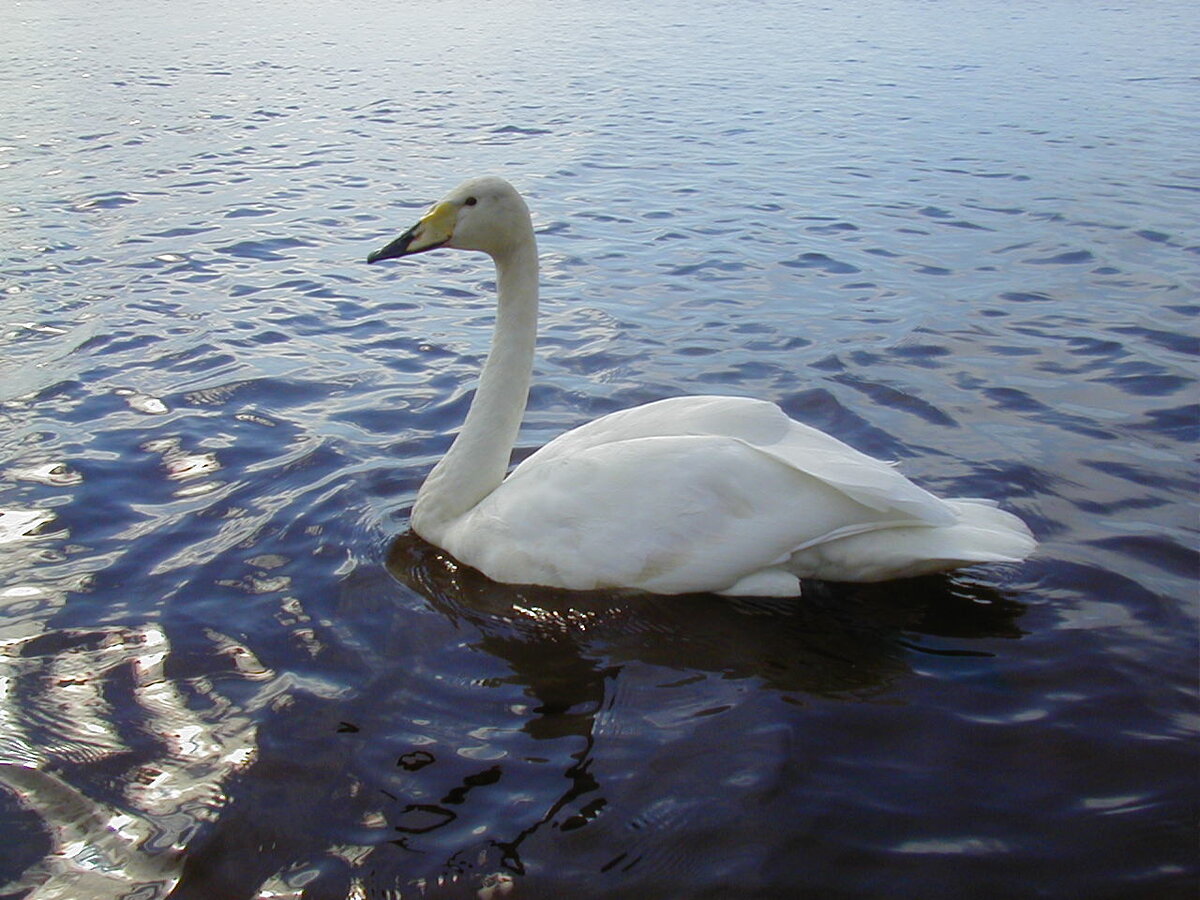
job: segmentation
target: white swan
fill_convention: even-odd
[[[535,348],[538,292],[538,255],[528,208],[513,186],[498,177],[469,179],[428,211],[413,228],[367,258],[369,263],[444,247],[487,252],[497,269],[498,311],[493,340],[475,397],[458,437],[421,487],[412,512],[412,527],[419,535],[496,581],[573,589],[630,588],[659,593],[713,592],[728,595],[793,596],[801,593],[800,580],[877,581],[951,569],[977,563],[1021,561],[1036,545],[1025,523],[984,499],[941,500],[882,463],[815,429],[792,420],[773,403],[740,397],[693,396],[662,400],[608,415],[554,439],[505,475],[527,399]]]

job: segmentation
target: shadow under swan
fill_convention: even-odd
[[[624,591],[583,592],[497,583],[454,560],[449,554],[410,532],[393,541],[386,564],[392,575],[449,618],[469,622],[483,634],[483,646],[529,677],[531,689],[537,694],[539,674],[547,668],[549,646],[592,657],[602,653],[610,662],[637,661],[670,668],[718,673],[727,678],[756,678],[765,687],[785,693],[864,699],[887,689],[894,679],[909,672],[912,652],[948,656],[990,656],[990,652],[962,643],[987,639],[1017,639],[1025,633],[1016,625],[1026,606],[990,586],[958,576],[938,575],[877,584],[807,583],[804,598],[731,598],[708,594],[666,596]]]

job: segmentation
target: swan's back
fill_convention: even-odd
[[[526,459],[513,473],[575,454],[591,446],[643,437],[698,435],[730,437],[830,485],[860,503],[876,510],[902,512],[905,516],[932,525],[950,524],[955,519],[945,502],[908,480],[890,465],[864,454],[826,433],[791,419],[774,403],[743,397],[719,396],[690,396],[665,399],[609,414],[559,436]]]

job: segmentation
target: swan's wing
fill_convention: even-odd
[[[819,430],[793,420],[773,403],[743,397],[695,396],[662,400],[610,414],[557,437],[523,462],[512,474],[571,456],[605,444],[649,437],[708,435],[733,438],[797,470],[822,481],[861,504],[884,513],[898,513],[930,525],[950,525],[958,518],[945,502],[908,480],[890,465],[865,454]]]
[[[641,437],[597,443],[573,453],[528,460],[469,513],[449,525],[438,542],[458,558],[500,581],[548,584],[577,589],[624,586],[666,593],[729,590],[749,577],[782,567],[797,549],[873,529],[920,524],[896,509],[881,512],[853,500],[843,491],[733,437],[700,434]],[[794,575],[789,583],[799,591]]]

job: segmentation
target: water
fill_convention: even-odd
[[[811,3],[397,4],[156,6],[10,3],[2,36],[0,182],[4,187],[0,466],[0,896],[96,898],[621,897],[1192,897],[1197,806],[1196,393],[1198,255],[1195,12],[1189,4]],[[504,173],[529,196],[541,242],[545,286],[538,377],[517,455],[603,412],[678,393],[725,392],[768,398],[945,494],[992,496],[1030,521],[1043,545],[1024,565],[869,587],[812,584],[801,602],[575,596],[490,585],[404,532],[414,492],[461,422],[490,332],[492,274],[481,258],[449,252],[367,269],[363,259],[463,176]]]

